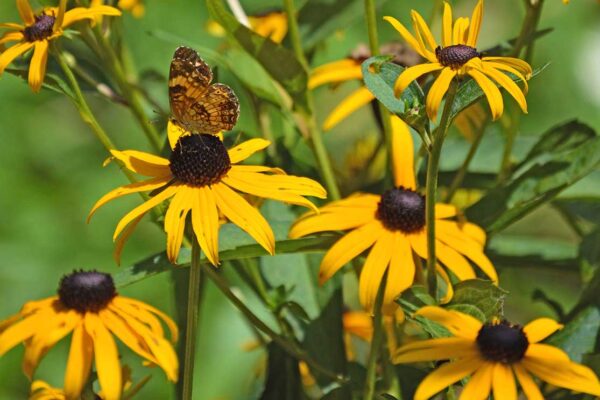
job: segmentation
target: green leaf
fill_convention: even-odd
[[[596,197],[578,197],[576,198],[560,198],[553,201],[553,205],[557,207],[561,210],[571,215],[596,224],[600,224],[600,198]]]
[[[75,96],[70,86],[58,75],[51,73],[47,72],[45,75],[44,80],[42,87],[67,96],[75,100]],[[26,83],[28,80],[28,69],[7,68],[5,71],[13,75],[22,78]]]
[[[260,398],[262,400],[303,400],[304,398],[301,379],[298,362],[295,358],[292,357],[275,343],[271,342],[268,346],[268,365],[265,386],[264,390]]]
[[[297,106],[304,110],[308,109],[306,94],[308,79],[308,74],[305,68],[296,58],[293,52],[267,38],[260,36],[238,22],[236,18],[225,9],[222,0],[207,0],[207,7],[211,15],[236,41],[240,46],[262,65],[265,70],[289,93]]]
[[[362,71],[365,84],[371,93],[391,112],[399,117],[421,133],[428,122],[425,112],[425,100],[423,92],[416,82],[411,83],[408,88],[404,90],[398,99],[394,93],[394,86],[397,79],[405,68],[399,65],[389,62],[390,56],[375,56],[364,61],[362,65]]]
[[[419,384],[424,378],[428,372],[410,365],[403,364],[399,364],[394,366],[396,374],[398,378],[400,385],[402,395],[401,399],[413,399],[417,388]]]
[[[490,232],[500,231],[541,205],[555,198],[560,192],[573,184],[594,170],[600,163],[600,137],[594,136],[584,140],[571,141],[566,139],[563,143],[570,143],[560,146],[561,150],[540,153],[536,150],[534,159],[527,159],[517,168],[506,182],[492,189],[476,203],[466,210],[467,218],[483,227]],[[540,143],[549,138],[556,143],[557,131],[564,135],[576,135],[582,139],[583,135],[578,131],[582,129],[586,131],[590,128],[577,122],[569,122],[552,129],[541,137],[536,145],[539,150],[545,147]]]
[[[414,316],[413,314],[422,307],[429,305],[437,305],[435,300],[428,294],[426,288],[420,285],[414,285],[403,293],[396,301],[403,309],[407,316],[412,319],[421,326],[422,329],[434,338],[450,336],[450,332],[441,325],[427,319],[421,316]]]
[[[600,310],[595,307],[589,307],[582,311],[560,331],[552,336],[548,342],[550,344],[559,347],[565,351],[574,362],[581,362],[584,354],[593,353],[600,326]]]
[[[458,282],[454,287],[454,295],[450,303],[448,303],[447,308],[467,313],[479,319],[483,322],[490,321],[493,317],[502,316],[504,302],[507,292],[489,281],[478,279],[474,279]]]
[[[114,276],[115,284],[119,287],[126,286],[157,274],[177,268],[189,268],[190,256],[189,249],[182,248],[180,253],[179,264],[175,266],[168,261],[165,252],[160,252],[126,268]],[[265,250],[243,231],[233,224],[226,224],[221,227],[219,248],[221,261],[259,257],[268,254]],[[321,252],[326,250],[337,240],[337,236],[322,236],[298,239],[280,240],[276,242],[276,250],[277,254],[294,253]],[[208,264],[206,257],[202,257],[200,262]],[[276,226],[277,222],[271,225]]]

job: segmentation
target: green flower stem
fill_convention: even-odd
[[[445,103],[440,123],[434,132],[433,137],[432,149],[429,154],[427,169],[426,188],[426,224],[427,246],[427,278],[429,293],[432,297],[437,298],[437,283],[436,260],[435,237],[435,209],[437,188],[439,167],[439,161],[444,140],[448,130],[449,126],[451,110],[455,98],[458,85],[455,78],[451,84],[446,96]]]
[[[481,143],[485,126],[482,126],[476,133],[476,135],[464,160],[461,166],[454,177],[444,200],[445,203],[450,203],[454,196],[456,192],[463,182],[469,167]]]
[[[367,26],[371,56],[376,56],[380,54],[379,45],[376,9],[374,0],[365,0],[364,2],[365,14]],[[387,165],[391,167],[386,169],[386,180],[393,180],[392,173],[393,152],[392,143],[392,132],[390,118],[391,116],[388,110],[381,102],[377,101],[378,111],[381,118],[386,148],[387,150]]]
[[[533,50],[533,36],[538,26],[543,6],[544,0],[538,0],[534,1],[530,0],[525,0],[525,4],[527,9],[525,18],[523,22],[521,30],[514,47],[512,54],[515,58],[519,56],[524,47],[527,47],[526,61],[530,61]]]
[[[153,147],[155,151],[159,152],[162,148],[163,144],[157,131],[150,121],[143,108],[142,103],[142,99],[136,87],[128,81],[126,72],[123,65],[108,40],[97,27],[93,32],[97,41],[100,45],[104,53],[108,58],[108,63],[109,69],[119,87],[121,92],[133,114],[142,128],[148,140]]]
[[[186,323],[185,346],[185,352],[183,368],[183,376],[181,380],[182,392],[182,400],[191,400],[193,392],[193,383],[195,359],[196,341],[197,343],[198,322],[200,303],[202,272],[200,258],[201,254],[201,250],[197,240],[193,237],[192,246],[191,263],[189,277]]]
[[[335,177],[332,166],[323,141],[322,133],[319,127],[314,114],[314,103],[311,91],[307,89],[306,96],[308,105],[308,109],[301,112],[306,124],[312,145],[312,149],[319,165],[320,172],[328,192],[329,198],[333,200],[337,200],[341,198],[340,193]],[[296,12],[294,4],[294,0],[284,0],[284,6],[288,19],[288,30],[294,52],[296,57],[308,72],[309,70],[308,63],[304,54],[296,18]]]
[[[337,374],[322,366],[306,353],[295,344],[290,342],[270,328],[251,311],[242,300],[237,297],[230,289],[228,284],[212,266],[202,262],[201,265],[206,275],[218,288],[255,327],[266,335],[280,346],[285,351],[292,356],[299,360],[305,361],[312,369],[332,379],[341,384],[346,384],[349,378]]]
[[[374,307],[373,326],[374,330],[368,359],[366,376],[363,400],[373,400],[375,394],[376,380],[376,369],[384,335],[382,317],[382,307],[388,272],[386,271],[380,283],[376,298]]]

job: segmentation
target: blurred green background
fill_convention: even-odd
[[[23,302],[53,295],[61,275],[77,268],[94,268],[112,272],[119,271],[112,258],[112,233],[118,219],[140,200],[133,196],[114,203],[104,209],[87,226],[85,218],[93,203],[105,192],[126,182],[115,166],[100,167],[107,155],[77,114],[73,105],[53,92],[32,93],[24,82],[6,73],[0,81],[2,153],[0,159],[0,208],[3,212],[0,227],[0,251],[2,263],[0,270],[0,319],[18,311]],[[566,7],[558,0],[547,0],[540,26],[555,29],[537,42],[533,66],[552,63],[541,75],[531,81],[528,98],[529,114],[523,116],[515,156],[523,155],[536,137],[550,127],[567,119],[577,118],[600,130],[600,5],[590,0],[575,0]],[[201,313],[196,382],[197,399],[252,399],[260,388],[260,372],[264,362],[263,350],[245,351],[242,347],[254,338],[238,312],[209,284]],[[123,15],[125,37],[139,70],[153,70],[165,77],[176,45],[197,43],[216,50],[222,49],[222,39],[210,36],[205,29],[208,17],[203,0],[146,0],[146,16],[135,20],[128,12]],[[543,303],[530,302],[533,290],[541,288],[568,308],[576,301],[580,281],[576,267],[569,272],[552,270],[538,271],[534,281],[529,268],[521,266],[501,270],[501,286],[511,292],[506,304],[507,317],[524,323],[536,315],[553,315]],[[535,235],[548,250],[576,255],[578,243],[569,228],[553,209],[544,208],[504,232],[495,245],[518,246],[520,235]],[[149,149],[141,131],[127,110],[92,94],[89,99],[99,120],[120,148]],[[490,47],[517,35],[523,13],[521,0],[487,2],[479,48]],[[338,170],[343,170],[345,157],[355,140],[375,133],[375,125],[369,109],[355,114],[327,135],[326,141]],[[317,47],[313,60],[313,67],[343,57],[367,38],[362,13]],[[19,346],[0,359],[0,399],[25,399],[30,385],[19,369],[23,351]],[[121,294],[137,298],[154,305],[173,315],[172,283],[166,273],[121,290]],[[164,249],[164,235],[149,222],[143,222],[123,252],[123,266]],[[503,140],[497,129],[490,128],[473,165],[474,171],[495,172],[500,163],[499,145]],[[42,362],[37,376],[61,387],[68,342],[63,341]],[[253,137],[260,134],[240,84],[224,72],[219,79],[234,87],[242,99],[242,114],[237,129]],[[386,1],[381,15],[390,14],[407,23],[411,6],[429,16],[432,1]],[[334,91],[322,87],[316,94],[320,121],[355,85],[351,82]],[[138,398],[163,399],[172,398],[172,390],[160,370],[149,370],[153,377]],[[443,159],[442,169],[456,169],[469,144],[457,134],[448,140]],[[568,191],[564,195],[600,193],[600,176],[590,176]],[[13,0],[0,1],[0,22],[19,21]],[[164,79],[147,84],[163,107],[167,107],[167,88]],[[241,0],[250,13],[279,5],[277,1]],[[139,379],[147,373],[129,351],[124,351],[124,361],[134,368],[134,377]],[[453,1],[456,16],[470,14],[474,0]],[[382,42],[396,38],[396,32],[382,23],[379,30]],[[165,40],[165,32],[188,42]]]

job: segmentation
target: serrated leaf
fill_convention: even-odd
[[[560,192],[573,184],[597,168],[600,164],[600,139],[598,135],[576,143],[572,143],[561,151],[555,151],[539,154],[531,160],[527,160],[518,167],[506,182],[489,191],[484,197],[465,211],[468,219],[478,224],[490,232],[500,231],[541,205],[555,198]],[[555,130],[565,135],[576,132],[564,128],[580,129],[584,126],[587,131],[588,127],[578,123],[568,122],[552,129],[541,137],[538,142],[544,141],[546,137],[555,137]]]
[[[454,287],[454,295],[450,303],[447,304],[448,308],[454,309],[470,314],[484,322],[490,321],[493,317],[502,316],[503,310],[504,300],[508,292],[495,285],[489,281],[478,279],[474,279],[458,282]],[[474,307],[476,311],[471,308]]]
[[[559,347],[565,351],[574,362],[581,362],[585,354],[594,352],[596,341],[600,327],[600,311],[596,306],[589,307],[582,311],[560,331],[552,336],[548,341],[549,344]]]
[[[289,93],[297,106],[304,110],[308,108],[306,94],[308,79],[308,73],[304,66],[298,61],[293,52],[267,38],[261,36],[239,23],[235,17],[226,10],[222,0],[207,0],[207,7],[212,17],[221,25],[240,46],[262,65],[265,70]]]

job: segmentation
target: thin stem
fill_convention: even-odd
[[[515,141],[518,133],[520,115],[520,109],[516,106],[509,106],[511,111],[509,114],[508,127],[506,131],[506,141],[501,161],[500,171],[498,175],[497,181],[500,182],[504,181],[510,174],[512,167],[512,161],[511,159]]]
[[[248,17],[239,1],[240,0],[227,0],[227,2],[234,15],[238,21],[239,22],[243,25],[247,27],[250,27],[250,23]]]
[[[532,54],[533,48],[532,44],[534,39],[533,36],[537,28],[540,18],[543,5],[543,0],[539,0],[537,1],[525,1],[527,9],[525,18],[524,18],[520,33],[518,37],[512,52],[512,56],[518,57],[525,46],[528,47],[526,60],[530,60]]]
[[[382,319],[382,307],[388,272],[386,271],[380,283],[376,298],[374,307],[373,326],[374,329],[371,344],[368,360],[363,400],[372,400],[375,394],[376,380],[376,374],[377,360],[379,357],[384,333]]]
[[[371,55],[375,56],[379,54],[379,44],[377,28],[377,21],[375,4],[375,0],[364,0],[365,15],[367,26]]]
[[[435,209],[439,167],[439,163],[443,142],[446,136],[449,125],[449,120],[458,85],[456,79],[452,83],[447,93],[444,108],[440,122],[434,133],[432,148],[428,160],[426,184],[426,223],[427,245],[427,277],[429,293],[432,297],[437,298],[437,285],[435,237]]]
[[[212,266],[202,263],[201,265],[207,276],[218,288],[255,327],[269,337],[280,346],[285,351],[292,356],[307,363],[311,368],[341,384],[347,384],[347,378],[343,376],[339,375],[320,365],[301,349],[297,348],[295,344],[291,343],[283,337],[271,329],[250,310],[243,301],[236,296],[230,289],[228,284]]]
[[[294,3],[294,0],[284,0],[284,7],[287,15],[288,21],[288,31],[294,53],[297,59],[308,69],[308,63],[306,59],[302,45],[302,43],[296,18],[296,11]]]
[[[457,172],[449,188],[444,201],[446,203],[450,203],[454,196],[456,192],[463,182],[469,167],[480,145],[482,140],[485,127],[481,127],[476,133],[476,135],[464,160],[461,166]]]
[[[188,292],[186,326],[185,349],[182,384],[182,400],[191,400],[193,392],[193,383],[195,359],[195,354],[197,338],[199,309],[200,305],[200,293],[202,273],[200,260],[201,252],[197,239],[193,238],[192,245],[191,265],[190,268]]]

